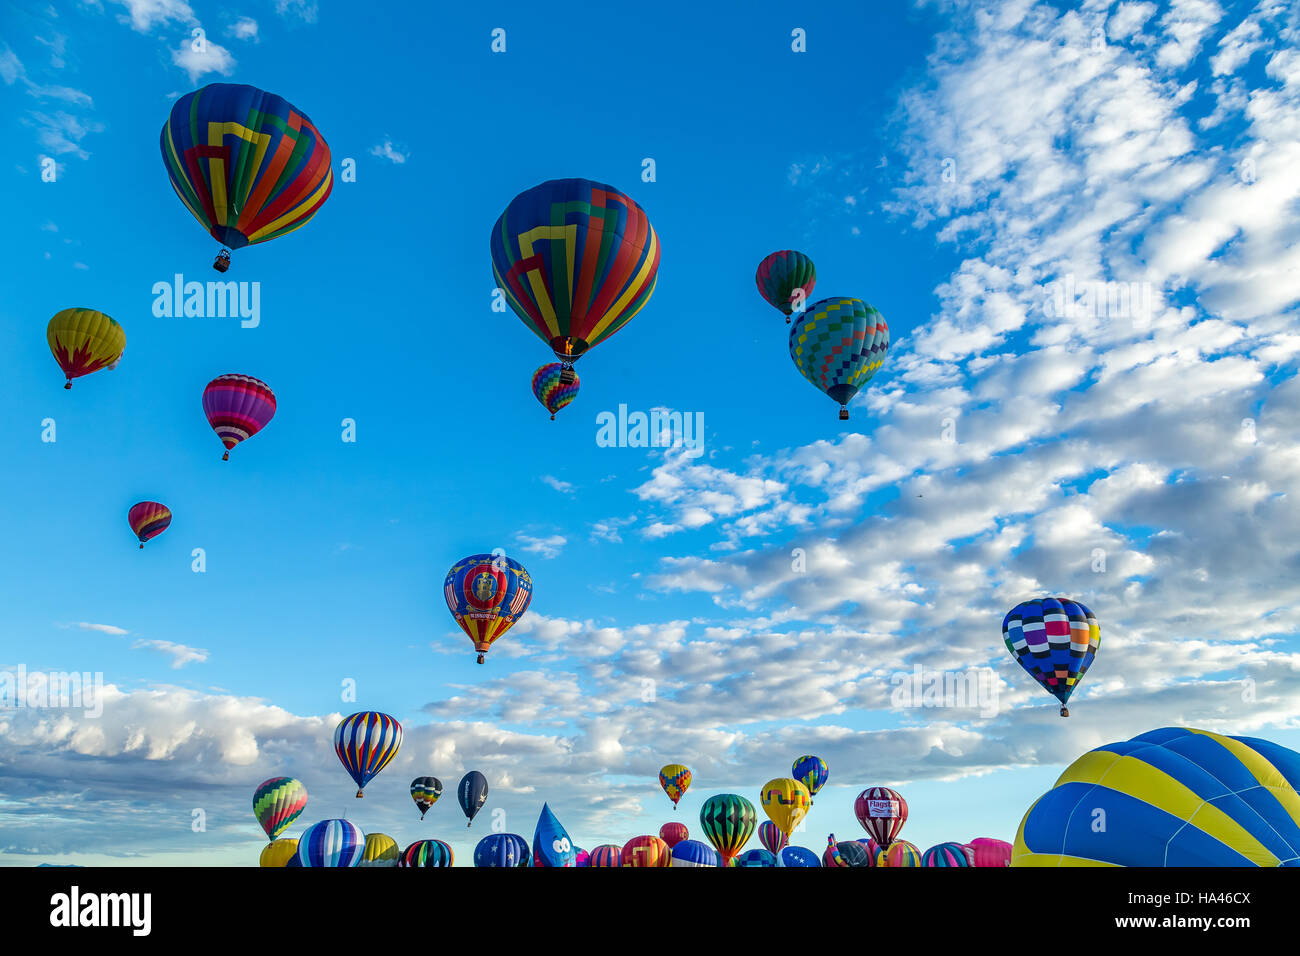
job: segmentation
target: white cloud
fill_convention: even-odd
[[[77,626],[84,630],[90,630],[117,636],[122,636],[131,633],[128,630],[114,625],[80,622]]]
[[[171,658],[170,666],[174,669],[179,669],[190,663],[202,663],[208,659],[208,650],[193,648],[185,645],[163,640],[137,640],[132,645],[132,649],[145,649],[157,651]]]
[[[228,27],[226,31],[228,35],[240,40],[257,42],[259,38],[259,26],[256,20],[247,16],[241,16]]]
[[[371,148],[370,153],[375,156],[387,159],[396,164],[404,164],[410,155],[394,145],[391,139],[385,138],[382,144],[377,145]]]
[[[558,557],[567,541],[563,535],[555,534],[540,538],[521,533],[515,536],[524,551],[538,554],[547,559]]]
[[[209,38],[200,45],[188,40],[182,42],[179,48],[172,51],[171,56],[173,64],[184,70],[192,83],[197,83],[201,77],[209,73],[215,73],[225,76],[231,75],[237,62],[228,50]]]

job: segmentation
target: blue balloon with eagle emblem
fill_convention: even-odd
[[[444,584],[444,595],[448,608],[458,625],[472,641],[478,654],[477,663],[482,664],[492,644],[512,627],[526,611],[531,600],[533,585],[529,573],[521,564],[499,551],[492,554],[475,554],[458,561],[447,573]]]

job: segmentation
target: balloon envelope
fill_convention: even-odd
[[[386,834],[377,832],[366,835],[362,856],[358,867],[385,868],[398,866],[400,855],[400,847],[394,839]]]
[[[767,302],[789,316],[796,306],[807,301],[815,285],[816,271],[812,260],[803,253],[792,250],[782,250],[768,255],[760,262],[756,272],[756,282],[759,293]]]
[[[474,867],[516,868],[529,866],[531,858],[528,842],[520,835],[509,833],[493,833],[480,840],[474,851]]]
[[[166,505],[151,500],[135,503],[128,511],[128,523],[142,546],[145,542],[162,533],[172,522],[172,513]]]
[[[899,793],[889,788],[877,787],[862,791],[856,799],[854,808],[858,821],[881,848],[887,849],[901,830],[907,819],[908,812],[906,802]]]
[[[601,844],[590,851],[590,867],[621,867],[621,846],[614,844]]]
[[[563,826],[548,805],[544,803],[535,831],[533,846],[534,867],[572,867],[576,865],[576,855],[572,841]]]
[[[788,836],[771,820],[766,820],[759,823],[758,832],[759,839],[762,846],[773,853],[777,853],[788,844]]]
[[[673,852],[661,838],[651,835],[638,835],[625,843],[621,852],[621,863],[622,867],[645,868],[670,866]]]
[[[736,794],[718,794],[708,798],[701,809],[700,819],[703,832],[721,856],[721,865],[729,866],[751,836],[757,824],[757,815],[754,806],[745,798]]]
[[[532,389],[536,398],[550,413],[553,421],[557,412],[567,406],[577,397],[580,387],[580,380],[575,371],[570,373],[571,382],[564,381],[564,366],[560,363],[552,363],[542,366],[535,371],[532,378]]]
[[[411,783],[410,792],[413,800],[420,811],[421,819],[423,819],[426,812],[439,798],[442,792],[442,783],[438,778],[429,776],[415,778]]]
[[[401,868],[424,867],[436,867],[441,868],[454,866],[454,853],[448,844],[440,840],[429,839],[414,842],[402,851],[398,864]]]
[[[1068,599],[1049,597],[1023,602],[1008,612],[1003,621],[1003,642],[1023,669],[1038,681],[1041,687],[1061,701],[1061,716],[1068,716],[1066,705],[1071,694],[1091,666],[1099,647],[1099,625],[1095,616],[1086,606]]]
[[[921,851],[914,845],[907,841],[895,840],[883,852],[883,856],[879,861],[879,865],[894,868],[907,868],[920,867],[922,863]]]
[[[403,733],[400,723],[389,715],[377,712],[357,712],[343,719],[336,727],[334,742],[337,756],[358,787],[357,797],[362,796],[362,790],[371,779],[384,769],[400,749]]]
[[[859,299],[835,297],[817,302],[795,317],[789,335],[789,349],[792,360],[801,374],[811,383],[841,405],[841,418],[848,418],[846,405],[873,377],[883,364],[890,343],[888,326],[879,312]]]
[[[921,865],[925,867],[973,867],[973,853],[965,845],[953,842],[947,842],[927,849],[921,856]]]
[[[226,458],[235,445],[257,433],[269,423],[276,411],[276,398],[270,387],[258,379],[242,374],[230,373],[218,376],[206,386],[202,398],[202,406],[209,423],[226,448]]]
[[[857,841],[837,841],[832,833],[828,838],[828,846],[822,857],[824,866],[835,868],[856,868],[871,867],[877,864],[871,856],[867,847]]]
[[[285,867],[290,859],[297,855],[298,839],[275,839],[262,850],[259,859],[259,866],[266,868],[278,868]]]
[[[301,782],[291,777],[275,777],[264,781],[256,788],[252,801],[255,817],[271,841],[275,841],[304,810],[307,802],[307,790]]]
[[[670,764],[662,767],[659,773],[659,780],[662,788],[672,801],[674,808],[690,786],[692,778],[691,770],[680,764]]]
[[[671,822],[661,825],[659,832],[659,837],[668,845],[670,849],[683,840],[689,838],[689,830],[685,825],[679,822]]]
[[[761,790],[761,805],[773,823],[788,837],[806,815],[811,805],[811,797],[806,787],[800,782],[792,778],[776,778],[767,782]]]
[[[477,554],[466,557],[451,567],[444,581],[445,601],[457,624],[472,641],[481,662],[493,643],[510,629],[526,611],[530,603],[533,585],[531,577],[522,565],[503,554]]]
[[[1272,742],[1252,737],[1232,737],[1190,728],[1166,727],[1089,751],[1071,764],[1052,788],[1030,807],[1018,829],[1011,866],[1105,865],[1151,867],[1300,866],[1300,754]],[[1094,831],[1093,821],[1105,813],[1105,832]]]
[[[676,844],[671,851],[671,867],[717,867],[721,865],[721,860],[716,850],[701,841],[687,839]]]
[[[329,867],[340,868],[357,866],[364,852],[365,836],[358,826],[345,819],[329,819],[312,824],[299,836],[297,858],[302,867]]]
[[[762,848],[755,848],[741,854],[737,857],[734,865],[738,867],[778,867],[777,857],[769,850]]]
[[[800,846],[786,846],[780,851],[779,855],[783,866],[790,867],[819,867],[823,864],[817,854],[811,850]]]
[[[98,311],[84,308],[63,309],[53,316],[47,326],[47,344],[66,378],[66,387],[70,389],[72,379],[86,375],[104,368],[113,368],[122,356],[125,346],[125,334],[123,328],[112,318]]]
[[[485,802],[488,794],[488,784],[485,776],[480,771],[470,771],[463,776],[458,786],[457,798],[460,806],[468,821],[467,826],[472,825],[472,821]]]
[[[186,208],[214,239],[233,250],[294,231],[312,218],[330,195],[333,183],[329,148],[309,118],[281,97],[247,85],[214,83],[178,98],[159,137],[161,152],[173,188]]]
[[[813,798],[825,784],[829,776],[829,768],[826,762],[822,758],[812,755],[805,755],[797,758],[792,765],[791,777],[801,782],[808,790]]]
[[[1013,847],[1012,843],[992,838],[976,838],[967,845],[972,854],[974,867],[1005,867],[1010,866]]]

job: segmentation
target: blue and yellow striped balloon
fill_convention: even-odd
[[[890,344],[888,326],[879,311],[857,298],[833,297],[816,302],[795,318],[789,334],[789,351],[794,364],[805,378],[840,405],[840,420],[849,419],[847,405],[860,389],[868,383],[882,365]]]
[[[567,384],[564,380],[564,366],[559,362],[542,365],[534,373],[532,379],[532,389],[536,398],[551,414],[551,420],[555,420],[555,414],[570,403],[577,397],[581,382],[575,371],[569,373],[573,380]]]
[[[829,776],[829,767],[825,760],[815,755],[804,755],[797,758],[792,765],[791,777],[803,783],[809,792],[810,796],[814,797],[825,784]]]
[[[1300,866],[1300,753],[1257,738],[1225,736],[1201,730],[1171,727],[1159,729],[1090,751],[1071,764],[1052,788],[1030,807],[1019,828],[1012,853],[1011,866],[1138,866],[1143,867]]]

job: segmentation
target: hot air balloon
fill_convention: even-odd
[[[739,855],[736,859],[734,865],[738,867],[777,867],[779,863],[775,854],[765,848],[754,848]]]
[[[714,849],[701,841],[687,839],[679,842],[672,848],[670,866],[675,867],[717,867],[721,865],[720,857]]]
[[[756,810],[748,800],[738,794],[718,794],[708,798],[702,806],[700,817],[703,832],[721,856],[721,866],[729,866],[751,836],[757,824]]]
[[[275,777],[264,781],[256,788],[252,801],[255,818],[266,833],[269,840],[275,841],[304,810],[307,802],[307,791],[304,785],[296,779],[288,777]]]
[[[1300,866],[1300,753],[1259,738],[1233,737],[1191,728],[1166,727],[1092,750],[1071,763],[1052,788],[1030,807],[1017,831],[1011,866],[1096,866],[1183,867]],[[1104,816],[1104,831],[1094,824]]]
[[[684,824],[677,822],[670,822],[662,825],[659,831],[659,837],[667,844],[670,849],[674,847],[677,843],[689,838],[689,830]]]
[[[816,853],[806,848],[798,846],[786,846],[778,853],[782,866],[803,868],[818,867],[822,866],[821,860]]]
[[[572,841],[563,826],[548,805],[544,803],[535,831],[532,850],[534,866],[560,868],[576,866],[576,857]]]
[[[400,847],[392,837],[386,834],[375,832],[366,835],[362,856],[357,866],[371,868],[389,868],[398,866],[400,858]]]
[[[460,806],[467,818],[467,828],[471,826],[475,816],[485,803],[488,793],[488,784],[486,778],[480,771],[470,771],[463,776],[458,786],[457,798]]]
[[[965,845],[953,842],[949,842],[934,846],[926,850],[921,856],[921,866],[926,867],[973,867],[973,855]]]
[[[403,733],[400,723],[391,716],[377,712],[357,712],[343,719],[336,728],[334,739],[336,753],[343,765],[358,787],[357,798],[363,798],[363,787],[386,766],[397,753],[401,745]]]
[[[570,403],[577,397],[581,381],[574,371],[570,369],[567,377],[571,377],[571,381],[565,382],[565,369],[560,363],[551,363],[542,366],[535,371],[532,378],[532,389],[536,398],[550,413],[551,420],[555,420],[555,414]]]
[[[869,857],[873,865],[882,865],[880,862],[883,851],[873,838],[863,838],[856,841],[862,845],[867,849]]]
[[[761,844],[772,853],[778,853],[788,844],[788,835],[781,831],[777,824],[771,820],[766,820],[759,823],[758,834]]]
[[[450,846],[442,840],[427,839],[414,842],[403,850],[398,861],[398,866],[403,868],[420,867],[452,867],[454,862],[454,854]]]
[[[766,782],[760,793],[762,807],[769,817],[788,838],[790,834],[804,818],[811,806],[811,798],[806,787],[794,778],[777,778]]]
[[[507,302],[527,327],[550,347],[563,366],[563,381],[575,381],[572,364],[590,349],[615,333],[643,308],[654,290],[660,253],[659,240],[644,211],[633,200],[612,187],[580,178],[547,181],[516,196],[492,228],[490,245],[493,275]]]
[[[266,845],[259,856],[259,866],[265,868],[284,868],[290,859],[297,855],[298,839],[276,839]]]
[[[887,849],[897,836],[907,819],[907,804],[897,792],[888,788],[876,787],[862,791],[856,799],[854,810],[861,825],[882,849]]]
[[[920,849],[907,841],[896,840],[883,850],[883,855],[879,860],[878,865],[893,868],[913,868],[922,866],[922,857]]]
[[[680,764],[670,764],[661,768],[659,775],[660,786],[672,801],[675,810],[679,801],[690,786],[692,778],[691,770]]]
[[[835,297],[821,300],[809,307],[795,319],[789,334],[789,349],[791,357],[801,374],[840,405],[839,419],[846,420],[849,416],[847,405],[860,389],[866,385],[881,367],[889,347],[889,331],[884,319],[878,311],[857,298]]]
[[[976,838],[966,845],[970,852],[973,867],[1005,867],[1010,866],[1013,847],[1011,843],[993,838]]]
[[[143,501],[135,504],[128,510],[128,523],[140,542],[139,548],[143,549],[145,542],[162,533],[171,523],[172,513],[166,505],[152,501]]]
[[[614,844],[601,844],[590,851],[590,867],[597,868],[621,867],[621,846]]]
[[[855,841],[836,841],[834,834],[829,834],[828,839],[828,846],[822,857],[823,866],[833,868],[862,868],[877,865],[865,845]]]
[[[1099,647],[1099,625],[1095,616],[1086,606],[1068,599],[1049,597],[1020,603],[1008,613],[1003,622],[1003,636],[1007,649],[1014,654],[1018,663],[1061,703],[1060,716],[1069,717],[1068,699],[1091,665]]]
[[[415,778],[410,785],[410,792],[413,800],[420,811],[421,819],[423,819],[427,811],[440,797],[442,790],[442,784],[438,778],[429,776]]]
[[[328,819],[313,824],[302,833],[298,841],[297,859],[302,867],[356,867],[364,853],[365,835],[354,823],[344,819]]]
[[[782,250],[766,256],[759,264],[756,274],[756,283],[759,292],[767,302],[785,314],[789,324],[791,312],[803,305],[812,292],[816,281],[816,271],[812,260],[801,252],[790,250]]]
[[[530,575],[522,565],[503,554],[476,554],[465,558],[453,565],[446,575],[444,586],[446,603],[458,625],[472,641],[478,654],[477,662],[481,665],[492,644],[512,627],[526,611],[530,603],[533,585]]]
[[[645,868],[670,866],[673,852],[661,838],[651,835],[640,835],[634,837],[625,843],[621,852],[621,867]]]
[[[828,764],[822,758],[812,755],[805,755],[797,758],[793,763],[791,777],[804,784],[810,793],[810,798],[814,798],[827,781],[829,774]],[[810,806],[816,801],[810,800]]]
[[[232,373],[220,375],[206,386],[202,398],[203,409],[209,423],[226,448],[222,460],[228,460],[230,450],[262,429],[275,416],[276,400],[273,391],[263,382],[250,376]]]
[[[231,250],[273,239],[297,229],[312,218],[330,195],[333,182],[329,147],[308,117],[279,96],[246,85],[214,83],[178,98],[161,132],[160,147],[172,186],[187,209],[212,237]],[[221,273],[229,269],[229,252],[223,247],[213,266]]]
[[[125,334],[123,328],[112,318],[98,311],[84,308],[63,309],[53,316],[47,326],[47,341],[50,349],[66,378],[65,389],[72,388],[72,379],[86,375],[104,368],[115,368],[125,349]]]
[[[519,868],[530,866],[531,854],[525,837],[511,833],[493,833],[480,840],[475,849],[473,859],[475,867]]]
[[[574,846],[575,862],[575,866],[579,868],[586,868],[590,867],[590,856],[587,850]]]

